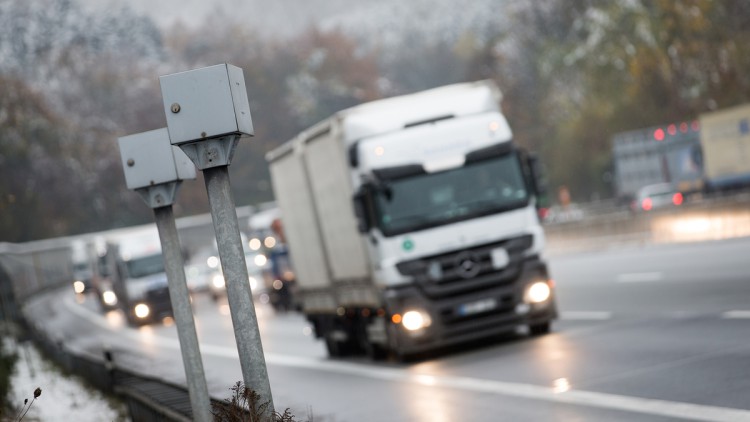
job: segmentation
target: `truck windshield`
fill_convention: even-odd
[[[502,156],[471,163],[459,168],[437,173],[416,175],[387,181],[375,196],[378,224],[384,235],[390,236],[519,208],[528,205],[529,193],[522,172],[518,156],[514,151]]]
[[[129,260],[126,262],[129,278],[139,278],[154,274],[165,272],[161,253]]]

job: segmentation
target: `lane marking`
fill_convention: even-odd
[[[750,421],[750,411],[746,410],[626,396],[571,389],[562,392],[554,386],[548,387],[529,384],[498,381],[465,377],[412,373],[405,369],[378,367],[370,367],[359,364],[271,354],[266,356],[267,364],[278,365],[303,369],[333,372],[340,374],[359,376],[386,381],[396,381],[432,387],[448,388],[479,393],[484,393],[584,406],[663,416],[687,420],[730,422]]]
[[[612,312],[604,311],[564,311],[560,313],[560,320],[571,321],[581,320],[588,321],[599,321],[608,320],[612,318]]]
[[[659,281],[663,280],[663,272],[642,272],[640,273],[630,273],[618,274],[616,277],[616,281],[620,283],[652,282]]]
[[[750,310],[731,310],[733,311],[729,311],[722,313],[722,318],[725,319],[750,319]]]
[[[619,395],[572,389],[562,392],[556,391],[554,386],[548,387],[530,384],[499,381],[457,376],[446,376],[412,372],[407,369],[374,366],[306,357],[265,353],[266,364],[311,370],[332,372],[345,375],[350,375],[385,381],[395,381],[430,387],[448,388],[479,393],[483,393],[583,406],[662,416],[688,420],[724,422],[750,422],[750,411],[739,409]],[[202,355],[234,359],[239,359],[237,348],[209,344],[200,344]],[[77,314],[98,325],[109,330],[114,328],[101,319],[101,315],[68,301],[64,301],[65,306]],[[180,346],[177,339],[153,335],[148,337],[151,344],[156,343],[163,347],[179,350]],[[134,339],[142,339],[138,331],[130,329],[125,329],[117,334],[124,334]]]

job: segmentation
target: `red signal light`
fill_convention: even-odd
[[[693,131],[697,131],[701,128],[700,127],[699,121],[696,120],[691,123],[691,128]]]
[[[669,125],[667,130],[670,136],[671,135],[675,135],[677,132],[677,128],[675,124],[670,124],[672,125]]]
[[[682,204],[684,199],[682,194],[679,192],[678,192],[674,194],[672,198],[672,201],[674,205],[678,206]]]
[[[654,131],[654,139],[657,141],[663,141],[665,137],[665,133],[663,129],[659,128]]]
[[[685,133],[687,133],[688,129],[688,124],[686,122],[682,122],[680,125],[680,132]]]
[[[642,200],[641,205],[641,206],[644,211],[648,211],[651,210],[653,205],[652,200],[651,198],[646,198]]]

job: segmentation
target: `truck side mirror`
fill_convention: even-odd
[[[534,192],[538,198],[542,198],[546,197],[548,189],[546,178],[544,174],[542,165],[537,154],[530,153],[526,155],[527,165],[530,173],[532,186]]]
[[[370,207],[368,207],[368,190],[364,185],[353,195],[353,203],[355,214],[357,221],[357,228],[360,233],[367,233],[371,228],[371,218]]]

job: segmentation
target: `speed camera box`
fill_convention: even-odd
[[[160,129],[122,137],[118,141],[127,187],[132,190],[175,181],[196,178],[196,170],[194,164],[180,148],[171,145],[167,129]]]
[[[160,82],[170,139],[173,146],[230,135],[253,136],[253,128],[245,83],[242,69],[228,64],[222,64],[199,69],[162,76]]]

